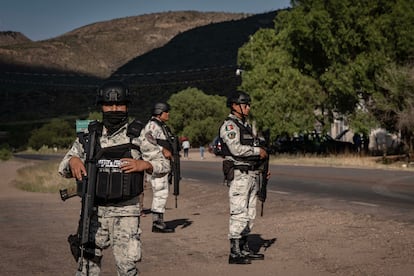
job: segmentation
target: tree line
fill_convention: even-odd
[[[291,9],[279,13],[275,19],[275,27],[271,29],[260,29],[239,51],[239,62],[244,71],[242,89],[251,92],[253,99],[252,111],[259,126],[270,128],[273,135],[284,133],[291,133],[315,129],[315,121],[322,132],[326,132],[334,120],[344,120],[356,132],[368,134],[371,129],[381,127],[391,132],[400,132],[407,145],[412,149],[413,126],[414,72],[412,65],[414,50],[414,2],[409,0],[363,0],[293,0]]]
[[[381,127],[391,132],[400,134],[411,152],[413,147],[414,125],[412,118],[414,114],[414,70],[412,64],[414,53],[414,1],[406,0],[292,0],[290,9],[279,12],[274,19],[274,28],[261,29],[251,36],[249,41],[239,49],[238,62],[242,71],[242,80],[240,88],[252,96],[252,108],[251,117],[256,123],[258,129],[270,129],[273,138],[281,134],[292,134],[307,130],[314,130],[316,126],[321,132],[327,132],[334,120],[343,120],[356,132],[368,135],[371,129]],[[172,108],[169,124],[176,134],[188,137],[194,145],[206,145],[217,135],[218,127],[229,111],[225,105],[225,97],[204,94],[201,90],[190,87],[171,96],[168,101]],[[43,135],[43,139],[34,139],[43,131],[39,129],[32,136],[30,145],[34,146],[34,141],[44,141],[52,135]],[[67,147],[64,138],[53,142]],[[69,134],[73,139],[74,130]]]
[[[208,95],[196,88],[188,88],[171,96],[168,102],[171,106],[170,119],[167,123],[175,134],[179,136],[184,136],[188,138],[193,146],[204,146],[209,144],[218,133],[218,128],[228,113],[228,109],[226,106],[226,97],[215,95]],[[32,132],[28,142],[28,146],[36,150],[44,147],[69,148],[73,142],[75,135],[75,120],[53,119],[48,123],[37,129]],[[91,112],[87,119],[94,120],[102,120],[102,115],[98,112]],[[141,122],[146,124],[146,121]]]

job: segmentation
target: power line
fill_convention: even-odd
[[[51,87],[73,87],[94,88],[98,86],[101,81],[97,78],[82,74],[64,73],[53,73],[19,72],[11,72],[10,71],[0,73],[0,83],[35,85]],[[117,78],[128,79],[149,77],[150,78],[160,76],[177,76],[184,80],[178,80],[163,82],[149,83],[134,85],[138,87],[152,87],[183,84],[190,83],[197,83],[209,81],[231,79],[231,76],[224,77],[221,75],[218,77],[211,77],[207,78],[191,79],[191,75],[210,72],[219,74],[219,73],[233,69],[236,73],[237,65],[224,65],[222,66],[216,66],[183,70],[161,71],[145,73],[121,73],[112,75],[110,78]],[[233,77],[237,77],[235,73]],[[30,80],[26,79],[28,78],[33,78]],[[66,80],[62,80],[62,78],[66,78]]]

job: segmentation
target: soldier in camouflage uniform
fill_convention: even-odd
[[[89,234],[90,240],[95,241],[93,245],[87,246],[83,261],[78,259],[80,266],[76,275],[99,275],[103,250],[112,245],[118,275],[138,275],[136,264],[141,259],[140,220],[140,208],[138,198],[143,189],[143,176],[145,172],[155,175],[163,175],[169,172],[170,166],[163,156],[159,148],[147,141],[145,137],[139,135],[133,136],[129,135],[129,128],[127,107],[130,102],[130,94],[128,88],[122,81],[110,81],[103,84],[98,90],[97,101],[103,111],[103,121],[97,144],[101,150],[97,154],[102,152],[96,164],[98,168],[97,175],[94,213],[91,219]],[[78,137],[59,165],[59,173],[65,177],[74,177],[79,180],[88,173],[85,167],[85,147]],[[105,189],[109,186],[125,194],[113,196],[111,189]],[[110,164],[117,166],[104,167],[104,164]],[[117,173],[122,177],[115,177]],[[101,194],[103,190],[108,194]]]
[[[246,92],[236,91],[229,96],[227,100],[227,106],[231,111],[229,115],[221,126],[219,134],[222,141],[222,153],[225,157],[223,164],[223,170],[229,189],[230,212],[229,227],[230,252],[229,259],[229,264],[250,264],[252,260],[263,260],[265,255],[253,252],[249,248],[247,238],[253,227],[253,221],[256,215],[256,207],[258,187],[258,182],[260,173],[258,169],[261,163],[267,156],[266,151],[257,144],[257,140],[250,125],[246,120],[250,110],[250,97]]]
[[[152,110],[152,116],[151,118],[145,127],[144,132],[145,137],[155,145],[158,145],[160,149],[163,153],[166,161],[170,162],[172,158],[172,146],[170,143],[168,138],[173,136],[165,122],[168,121],[169,117],[170,106],[166,103],[156,103]],[[164,217],[165,209],[169,193],[169,175],[167,173],[163,175],[152,175],[150,179],[152,187],[153,195],[151,210],[153,219],[152,232],[167,233],[175,232],[174,228],[171,228],[166,225],[164,221]]]

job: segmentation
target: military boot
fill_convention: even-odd
[[[152,232],[167,233],[171,233],[176,231],[172,228],[170,228],[164,223],[163,214],[164,213],[159,213],[153,212],[153,219]]]
[[[246,256],[242,255],[241,251],[240,250],[240,246],[239,244],[240,240],[238,239],[230,239],[230,244],[231,248],[228,262],[230,263],[228,264],[251,264],[251,263],[250,259]]]
[[[258,253],[253,252],[249,247],[248,244],[247,236],[243,236],[240,240],[240,243],[239,243],[241,254],[247,257],[251,260],[264,260],[264,254]]]

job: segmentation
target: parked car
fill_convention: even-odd
[[[311,133],[306,133],[291,137],[287,134],[279,136],[273,141],[272,148],[274,153],[288,153],[295,154],[299,153],[303,154],[307,153],[324,154],[337,154],[350,153],[355,152],[355,148],[353,143],[339,140],[346,132],[342,133],[335,138],[334,138],[327,134],[322,135],[318,133],[313,132]]]

